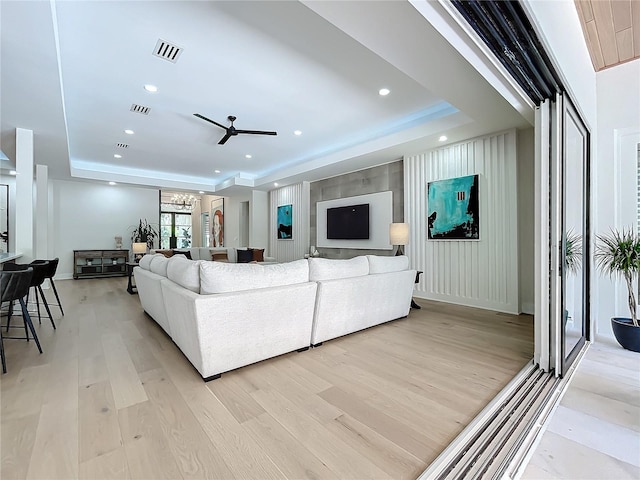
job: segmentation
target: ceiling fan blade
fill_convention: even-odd
[[[196,113],[193,115],[195,116],[218,126],[226,130],[229,128],[225,126],[200,114]]]
[[[267,131],[247,130],[241,130],[237,129],[235,133],[242,134],[251,134],[272,135],[277,135],[277,132],[273,131]]]
[[[217,143],[220,145],[222,145],[226,143],[229,138],[231,138],[232,134],[228,133]]]

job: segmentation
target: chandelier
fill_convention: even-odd
[[[173,207],[179,210],[193,210],[196,204],[197,199],[194,195],[183,193],[177,193],[179,194],[174,194],[171,200],[171,203]]]

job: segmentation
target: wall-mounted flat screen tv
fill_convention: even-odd
[[[327,208],[327,239],[345,239],[350,240],[365,239],[369,239],[369,204],[355,205],[331,208]]]

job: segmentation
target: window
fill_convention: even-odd
[[[160,233],[160,249],[181,248],[188,248],[192,246],[192,238],[191,233],[192,222],[191,213],[169,211],[171,206],[165,204],[161,204]]]
[[[209,219],[209,212],[205,212],[201,214],[202,236],[202,241],[201,246],[210,246],[211,236],[210,226]]]

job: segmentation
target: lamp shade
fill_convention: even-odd
[[[132,244],[132,250],[134,254],[142,254],[146,253],[147,249],[147,244],[143,242],[137,242]]]
[[[389,241],[391,245],[407,245],[409,242],[409,223],[391,223],[389,229]]]

